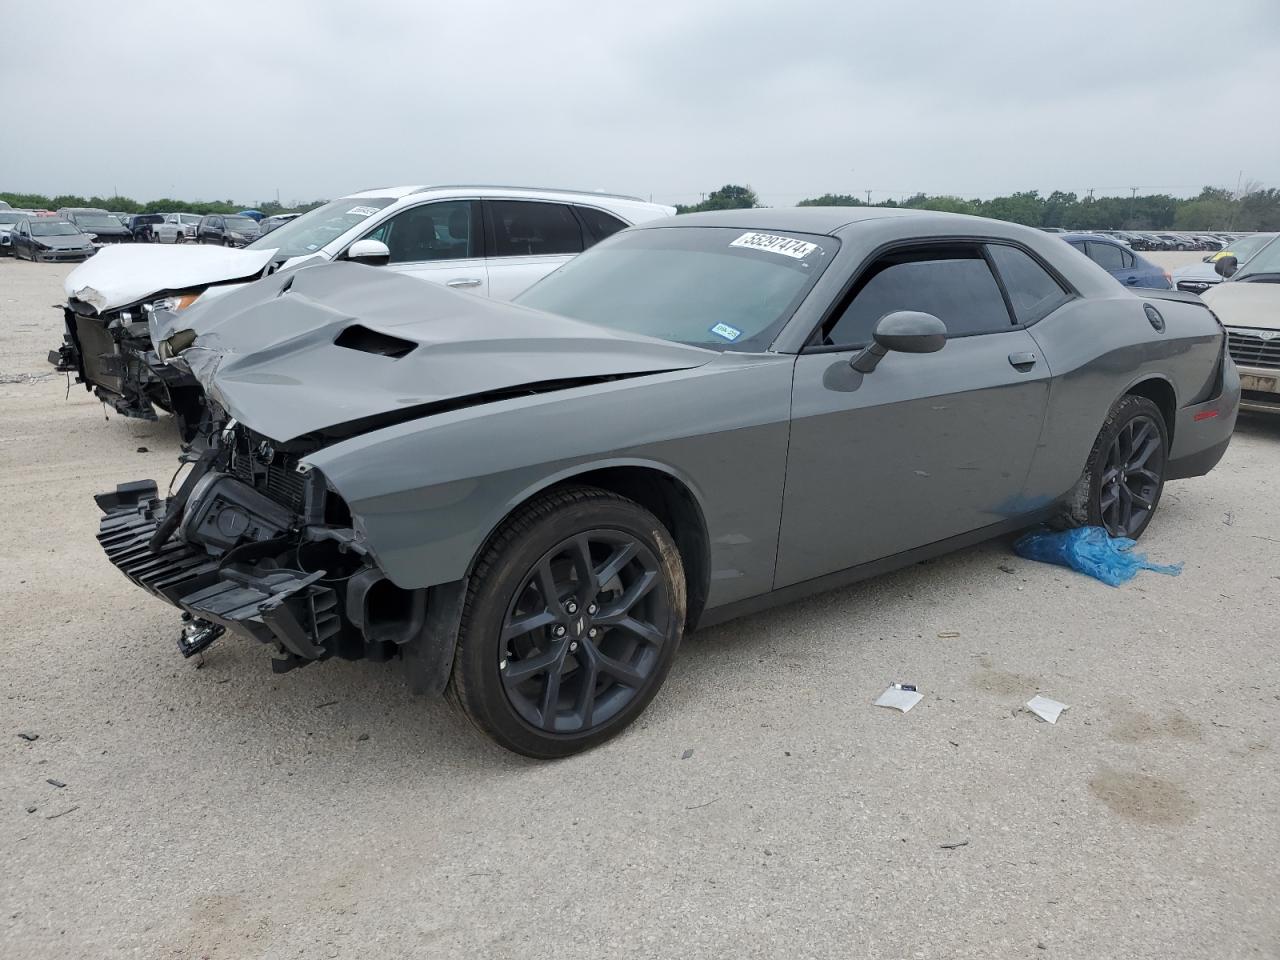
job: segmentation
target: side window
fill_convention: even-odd
[[[1022,323],[1032,323],[1042,318],[1070,299],[1070,294],[1037,261],[1024,251],[1016,247],[1000,244],[988,245],[988,250],[1008,294],[1018,321]]]
[[[921,311],[935,315],[945,323],[950,337],[1010,330],[1012,321],[999,287],[978,246],[950,246],[919,248],[889,253],[873,263],[859,281],[851,301],[828,332],[826,343],[844,346],[866,345],[875,326],[884,315],[900,310]]]
[[[1068,241],[1068,243],[1077,250],[1082,253],[1086,253],[1085,246],[1083,241],[1076,240]]]
[[[364,237],[385,242],[390,252],[390,263],[404,263],[466,259],[480,256],[480,246],[473,213],[474,202],[469,200],[429,202],[406,210],[381,224]]]
[[[598,242],[628,226],[623,221],[605,212],[592,208],[578,206],[574,208],[585,226],[588,234],[587,245]]]
[[[1134,267],[1136,262],[1133,254],[1129,251],[1121,248],[1120,252],[1122,260],[1122,266],[1126,269],[1130,269]]]
[[[582,229],[569,207],[563,204],[525,201],[490,200],[486,204],[490,215],[494,241],[491,256],[499,257],[574,254],[583,251]]]
[[[1120,248],[1111,244],[1092,241],[1088,241],[1087,245],[1089,257],[1106,270],[1110,271],[1123,269],[1123,262]]]

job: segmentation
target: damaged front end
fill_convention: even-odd
[[[280,672],[328,658],[389,660],[424,632],[428,589],[404,590],[387,579],[375,561],[342,499],[328,486],[320,472],[299,462],[306,450],[295,444],[283,448],[231,421],[198,456],[180,489],[169,499],[160,498],[154,481],[129,482],[95,498],[103,513],[98,538],[109,560],[135,584],[182,610],[185,623],[177,644],[185,657],[197,653],[226,632],[263,642],[274,648],[273,670]]]
[[[176,416],[182,440],[191,440],[203,412],[199,383],[187,372],[162,362],[157,356],[150,337],[148,319],[154,305],[146,304],[99,314],[86,302],[73,298],[63,307],[65,331],[62,345],[49,353],[48,360],[58,371],[75,375],[75,380],[122,416],[155,421],[158,407]],[[194,301],[196,293],[160,301],[166,306]]]

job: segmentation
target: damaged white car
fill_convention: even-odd
[[[628,226],[671,215],[675,209],[635,198],[586,192],[486,186],[406,186],[365,191],[328,202],[241,249],[199,246],[109,248],[67,277],[64,341],[48,360],[122,415],[154,420],[156,406],[174,414],[184,441],[195,436],[205,409],[201,387],[186,371],[164,363],[153,343],[149,324],[158,308],[170,314],[281,269],[340,260],[379,266],[456,289],[502,300],[511,299],[586,248]]]

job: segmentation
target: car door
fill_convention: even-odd
[[[1042,426],[1050,374],[1023,322],[1015,317],[994,271],[997,256],[1008,261],[1010,277],[1034,261],[1021,249],[942,241],[888,249],[867,266],[795,365],[792,421],[775,587],[783,587],[960,535],[1030,512],[1022,496]],[[933,354],[888,353],[871,374],[854,372],[849,362],[869,342],[877,320],[896,310],[922,311],[940,317],[949,329],[945,348]],[[1067,293],[1049,276],[1053,289],[1027,296],[1026,318],[1065,300]]]
[[[1140,281],[1138,273],[1134,268],[1134,262],[1131,257],[1129,268],[1125,267],[1122,247],[1114,244],[1098,240],[1087,240],[1086,245],[1086,253],[1090,259],[1106,270],[1120,282],[1130,286],[1138,285]]]
[[[359,239],[373,239],[385,243],[391,255],[386,268],[461,291],[487,296],[490,290],[487,266],[483,254],[483,234],[478,201],[467,199],[429,201],[403,210],[379,225]]]
[[[490,297],[509,301],[583,250],[584,244],[583,227],[568,204],[539,201],[492,199],[483,201],[489,271]]]
[[[30,233],[27,219],[17,223],[11,233],[11,242],[15,259],[20,256],[30,256]]]

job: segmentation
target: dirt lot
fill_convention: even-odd
[[[0,261],[0,720],[0,954],[19,960],[40,958],[529,957],[1274,957],[1280,955],[1280,497],[1280,420],[1244,416],[1225,460],[1209,478],[1171,483],[1143,546],[1157,560],[1186,562],[1180,578],[1146,574],[1117,590],[1063,570],[1018,560],[1002,541],[705,632],[687,641],[666,688],[634,729],[604,748],[558,764],[529,763],[489,746],[439,702],[411,698],[394,666],[335,662],[273,677],[265,648],[224,639],[199,662],[176,653],[177,613],[133,587],[100,556],[92,493],[143,476],[168,484],[177,447],[172,425],[111,418],[80,388],[50,374],[44,355],[59,339],[62,266]],[[914,681],[927,698],[907,716],[870,706],[891,679]],[[1056,727],[1018,710],[1037,690],[1071,705]]]

